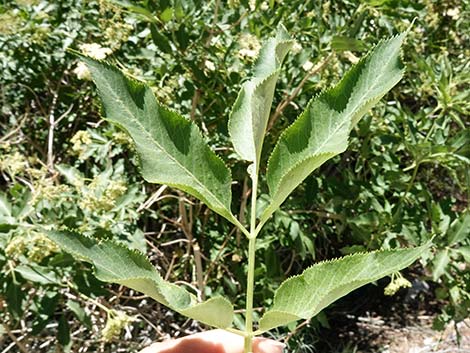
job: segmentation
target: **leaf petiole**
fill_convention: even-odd
[[[256,240],[256,219],[258,178],[259,169],[257,165],[252,175],[252,195],[251,206],[250,229],[248,256],[248,266],[247,283],[246,304],[245,333],[246,331],[244,353],[252,353],[253,323],[253,304],[254,282],[255,262]]]

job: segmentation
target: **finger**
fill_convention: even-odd
[[[261,337],[258,337],[253,339],[253,353],[282,353],[286,345],[282,343],[274,340]]]
[[[190,337],[196,337],[212,343],[219,347],[223,346],[223,353],[243,353],[244,349],[244,339],[242,336],[219,329],[220,330],[212,330],[198,333]],[[274,340],[262,337],[255,337],[253,341],[253,353],[282,353],[286,345]],[[187,353],[198,353],[193,351]]]
[[[211,330],[184,337],[184,338],[157,343],[153,344],[139,353],[243,353],[244,347],[244,337],[222,330]],[[253,353],[282,353],[283,349],[285,345],[279,342],[266,338],[258,337],[253,340]]]
[[[178,344],[178,340],[169,340],[162,342],[154,343],[141,351],[138,353],[159,353],[166,352],[173,348]]]
[[[221,330],[211,330],[191,335],[178,339],[153,344],[140,352],[141,353],[243,353],[243,337]]]

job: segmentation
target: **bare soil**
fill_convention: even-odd
[[[322,339],[316,346],[316,352],[329,353],[470,353],[470,318],[458,323],[450,322],[443,331],[434,331],[432,325],[435,317],[439,314],[442,304],[433,299],[432,289],[428,288],[417,293],[403,290],[396,296],[388,297],[383,295],[383,286],[376,286],[370,285],[353,293],[339,302],[328,314],[330,329],[321,330],[320,335]]]

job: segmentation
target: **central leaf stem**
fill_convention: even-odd
[[[253,327],[253,303],[254,283],[255,261],[256,239],[257,232],[256,231],[256,205],[257,195],[258,173],[257,168],[253,171],[252,178],[252,194],[251,207],[250,230],[249,242],[248,257],[247,291],[246,303],[245,326],[245,332],[244,353],[252,353]]]

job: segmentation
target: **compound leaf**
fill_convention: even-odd
[[[107,120],[119,126],[129,133],[134,142],[140,161],[142,175],[148,182],[164,184],[183,190],[201,200],[210,208],[235,224],[236,221],[230,210],[231,198],[231,173],[220,158],[213,152],[205,142],[197,126],[177,113],[160,104],[149,87],[142,83],[127,77],[118,69],[108,64],[85,56],[79,55],[89,68],[102,100]]]
[[[245,160],[252,162],[258,168],[261,151],[274,93],[275,86],[279,75],[282,63],[293,42],[283,27],[279,27],[276,37],[270,38],[261,49],[259,57],[254,68],[254,73],[252,78],[243,84],[232,109],[228,125],[230,136],[236,152]]]
[[[318,263],[307,269],[300,275],[292,277],[283,282],[275,294],[273,307],[263,315],[260,321],[259,330],[263,332],[282,325],[301,319],[309,319],[333,302],[352,291],[366,284],[398,271],[412,264],[429,245],[414,248],[360,253],[329,261]]]
[[[349,133],[353,127],[367,111],[383,97],[402,78],[404,69],[400,56],[400,49],[405,33],[378,44],[370,53],[348,71],[338,85],[314,98],[308,104],[305,110],[293,124],[283,132],[269,159],[267,173],[267,180],[270,192],[271,203],[264,211],[261,217],[262,224],[275,211],[295,188],[313,171],[329,159],[347,149]]]
[[[183,288],[164,280],[149,261],[142,253],[127,248],[110,240],[106,240],[98,242],[94,239],[69,231],[50,231],[47,236],[55,242],[66,252],[81,260],[90,263],[94,266],[95,276],[101,281],[121,284],[143,293],[183,315],[214,327],[223,328],[230,326],[233,320],[233,306],[228,300],[222,297],[215,297],[203,302],[197,302],[196,297]]]

